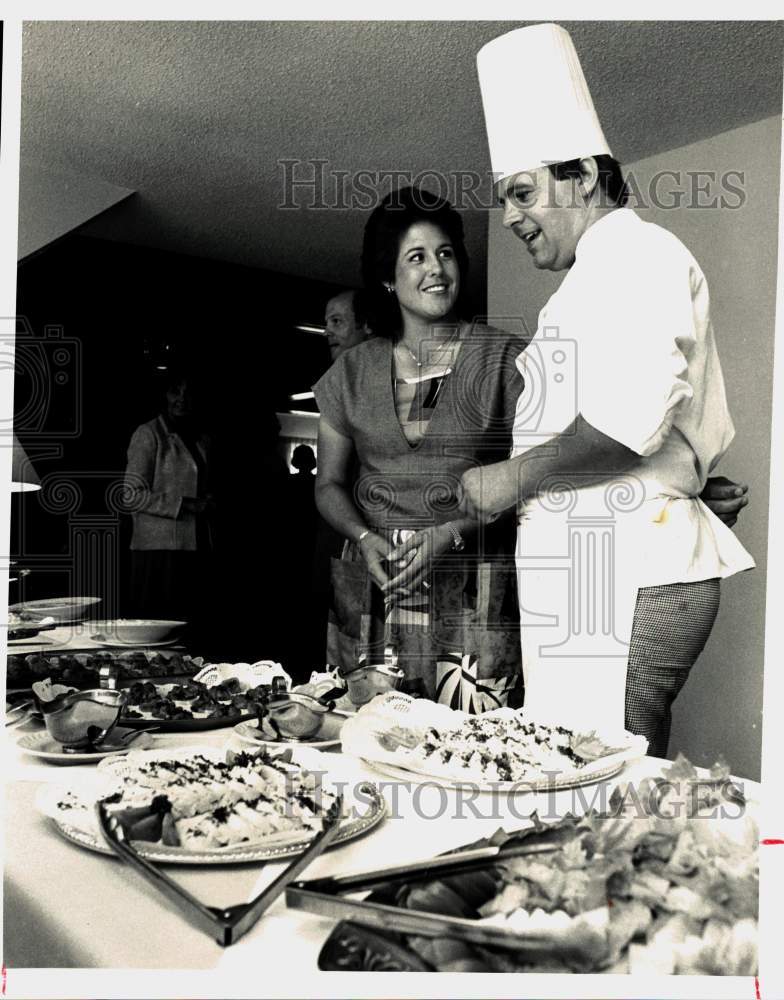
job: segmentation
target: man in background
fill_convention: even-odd
[[[361,291],[348,290],[333,297],[327,303],[325,311],[325,327],[333,364],[342,353],[366,339],[370,334]]]
[[[328,662],[327,645],[327,625],[332,596],[331,577],[331,558],[340,558],[344,539],[317,514],[314,501],[312,512],[316,520],[315,541],[310,550],[313,555],[308,611],[309,628],[303,632],[302,642],[303,648],[299,655],[298,678],[307,681],[311,669],[322,671]],[[332,364],[343,354],[371,335],[362,294],[360,290],[346,290],[334,296],[326,302],[324,322]]]

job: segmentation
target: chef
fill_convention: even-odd
[[[570,34],[554,24],[538,24],[497,37],[478,53],[478,67],[492,162],[505,225],[519,238],[534,267],[567,273],[542,310],[532,343],[517,361],[524,383],[517,408],[512,459],[464,474],[467,503],[482,517],[518,503],[517,573],[521,611],[526,712],[533,718],[581,728],[628,729],[647,738],[651,755],[666,756],[672,705],[710,633],[718,609],[720,580],[755,565],[732,532],[697,498],[734,435],[712,326],[706,279],[697,261],[675,236],[625,207],[626,185],[605,139]]]

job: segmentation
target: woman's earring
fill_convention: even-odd
[[[388,293],[394,293],[394,286],[393,284],[388,282],[384,282],[383,284],[385,289]]]

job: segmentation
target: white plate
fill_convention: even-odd
[[[29,755],[58,765],[69,765],[91,763],[110,757],[128,753],[132,750],[139,750],[153,745],[153,740],[151,734],[142,734],[126,748],[118,748],[87,752],[68,752],[44,730],[39,732],[27,734],[17,741],[17,745]],[[120,736],[130,733],[132,730],[117,728],[114,732]]]
[[[467,788],[475,789],[481,792],[507,794],[511,793],[522,794],[572,788],[590,784],[607,779],[616,775],[623,769],[630,758],[622,754],[616,754],[588,764],[582,771],[571,771],[545,778],[520,780],[516,782],[486,782],[439,775],[431,775],[386,762],[379,762],[362,758],[364,763],[380,773],[411,784],[434,784],[448,789]]]
[[[9,606],[9,610],[17,613],[43,610],[52,616],[58,624],[63,624],[77,622],[84,619],[88,610],[101,602],[102,598],[98,597],[71,597],[65,598],[42,599],[22,602]]]
[[[148,648],[162,648],[181,644],[181,639],[177,638],[154,642],[134,642],[124,641],[117,639],[111,640],[107,639],[103,633],[97,633],[90,636],[91,641],[103,647],[114,648],[139,649]]]
[[[103,761],[95,772],[82,781],[81,787],[43,785],[37,797],[38,809],[51,818],[59,834],[70,841],[98,853],[113,855],[113,851],[105,843],[98,827],[94,806],[96,789],[102,786],[105,792],[108,778],[121,776],[132,761],[128,756]],[[305,850],[315,834],[295,832],[288,834],[278,834],[256,845],[199,851],[134,841],[134,847],[141,856],[149,860],[177,864],[220,865],[279,860],[295,856]],[[339,844],[358,838],[382,822],[386,814],[386,802],[376,786],[367,781],[352,787],[341,783],[345,814],[334,842]],[[197,753],[216,759],[223,759],[223,754],[214,748],[190,747],[147,751],[142,755],[147,758],[170,759]],[[328,781],[327,768],[319,762],[321,755],[315,750],[302,751],[302,765],[320,773]]]
[[[281,740],[267,739],[259,735],[258,727],[251,722],[241,722],[234,726],[234,731],[241,740],[255,746],[260,746],[278,749],[284,749],[288,746],[296,746],[307,747],[321,750],[339,746],[341,742],[340,738],[329,740]]]

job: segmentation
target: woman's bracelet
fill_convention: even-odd
[[[360,534],[357,540],[357,546],[359,546],[364,538],[371,533],[369,529],[364,529]]]

